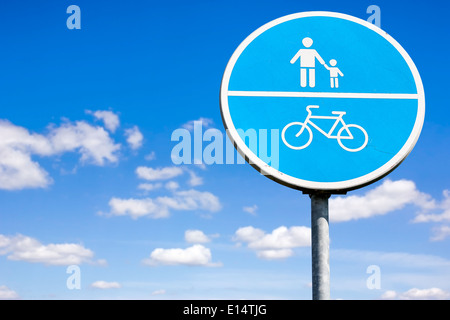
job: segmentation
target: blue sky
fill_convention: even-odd
[[[311,299],[310,198],[300,192],[280,185],[262,176],[247,164],[173,164],[170,153],[177,143],[170,139],[174,131],[183,127],[192,133],[193,120],[203,120],[203,129],[224,130],[220,113],[219,92],[223,72],[234,50],[250,33],[269,21],[288,14],[306,11],[335,11],[367,20],[366,8],[373,3],[381,8],[381,27],[403,46],[418,68],[425,88],[426,112],[423,130],[415,149],[398,168],[385,178],[369,186],[330,199],[330,230],[331,298],[339,299],[450,299],[450,170],[448,164],[450,139],[449,112],[446,94],[449,83],[448,1],[438,1],[425,4],[420,1],[315,1],[312,5],[301,1],[174,1],[164,3],[149,1],[80,1],[9,2],[0,4],[0,84],[0,299]],[[66,8],[73,3],[81,8],[81,29],[68,30]],[[67,283],[75,273],[66,272],[73,265],[78,267],[80,288],[70,289]],[[377,266],[379,286],[372,288],[366,283],[375,274],[366,272],[370,266]]]

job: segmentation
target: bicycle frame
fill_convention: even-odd
[[[336,135],[331,135],[336,128],[339,123],[342,123],[343,126],[348,135],[349,136],[341,136],[340,139],[354,139],[349,129],[348,131],[347,125],[343,119],[344,112],[337,112],[338,116],[313,116],[311,111],[309,107],[307,108],[308,114],[305,120],[304,125],[300,131],[296,135],[296,137],[300,136],[303,131],[306,125],[310,125],[321,133],[328,138],[332,139],[336,139],[339,137]],[[318,125],[314,123],[311,119],[323,119],[336,120],[331,128],[328,133],[321,129]]]

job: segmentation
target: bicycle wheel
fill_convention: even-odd
[[[311,143],[313,136],[311,129],[308,126],[301,122],[292,122],[285,126],[282,131],[281,137],[284,144],[291,149],[296,150],[300,150],[306,148]],[[287,133],[289,140],[292,142],[290,143],[287,142],[286,137]],[[296,143],[291,143],[293,142],[298,142]]]
[[[368,134],[361,126],[353,124],[348,125],[344,126],[338,131],[337,138],[339,145],[345,150],[351,152],[357,152],[363,149],[367,145],[368,141]],[[344,129],[347,133],[347,135],[342,136]],[[344,145],[343,141],[346,141],[347,146]],[[362,144],[359,142],[362,141]]]

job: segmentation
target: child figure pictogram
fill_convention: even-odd
[[[333,59],[329,62],[331,66],[330,68],[327,64],[324,64],[324,67],[328,70],[330,71],[330,82],[331,88],[337,88],[339,87],[338,76],[339,78],[339,74],[342,78],[344,75],[340,70],[337,66],[336,68],[337,61],[334,59]]]

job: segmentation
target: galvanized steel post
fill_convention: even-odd
[[[312,263],[312,294],[313,300],[326,300],[330,299],[330,275],[329,252],[329,230],[328,207],[328,200],[331,194],[323,193],[310,194],[311,202],[311,231]]]

